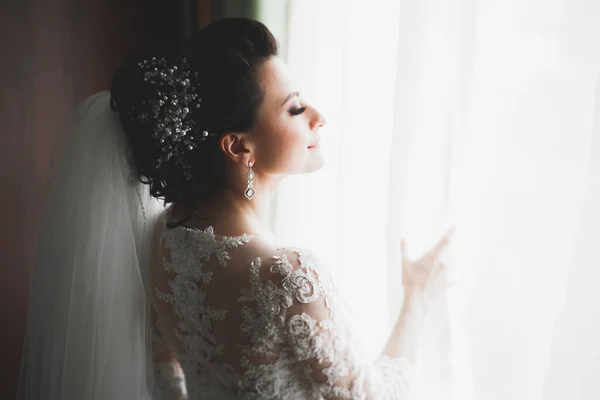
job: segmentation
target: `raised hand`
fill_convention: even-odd
[[[401,239],[402,271],[403,276],[402,281],[405,292],[405,296],[413,297],[414,296],[428,300],[433,298],[447,289],[450,285],[448,278],[448,269],[446,264],[442,263],[439,259],[442,253],[449,245],[455,230],[454,227],[447,231],[433,247],[420,258],[417,260],[412,260],[408,255],[406,243],[405,239]]]

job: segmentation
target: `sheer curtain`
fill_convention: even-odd
[[[274,225],[277,235],[288,243],[312,247],[332,268],[356,318],[357,329],[372,356],[380,351],[401,305],[401,276],[397,250],[400,237],[406,237],[413,256],[427,249],[450,223],[458,230],[448,258],[458,285],[431,310],[422,344],[421,367],[424,399],[530,400],[599,399],[600,391],[600,257],[595,249],[600,245],[600,2],[593,0],[467,0],[337,1],[291,0],[289,6],[287,56],[298,77],[304,97],[316,105],[328,118],[322,141],[327,166],[317,174],[290,178],[279,191]]]

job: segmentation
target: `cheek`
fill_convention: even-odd
[[[264,131],[264,139],[261,144],[261,153],[260,151],[262,165],[275,173],[296,172],[296,170],[301,168],[307,156],[307,140],[302,133],[302,130],[290,124],[286,125],[280,125],[271,127],[268,131]]]

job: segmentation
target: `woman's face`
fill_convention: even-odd
[[[325,164],[320,148],[320,129],[325,123],[323,116],[315,109],[301,99],[297,86],[292,77],[288,66],[277,57],[272,57],[258,69],[258,78],[263,94],[263,101],[259,111],[257,122],[253,129],[249,132],[253,143],[254,164],[259,172],[279,175],[307,173],[320,169]]]

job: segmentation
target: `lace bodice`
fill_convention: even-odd
[[[155,327],[155,345],[158,353],[173,352],[183,371],[189,399],[406,399],[413,369],[409,361],[381,356],[373,362],[366,360],[358,350],[349,324],[350,318],[326,269],[310,251],[296,248],[273,248],[259,239],[248,235],[230,237],[216,236],[212,228],[201,230],[180,227],[161,230],[154,262],[150,272],[153,285],[152,301]]]

